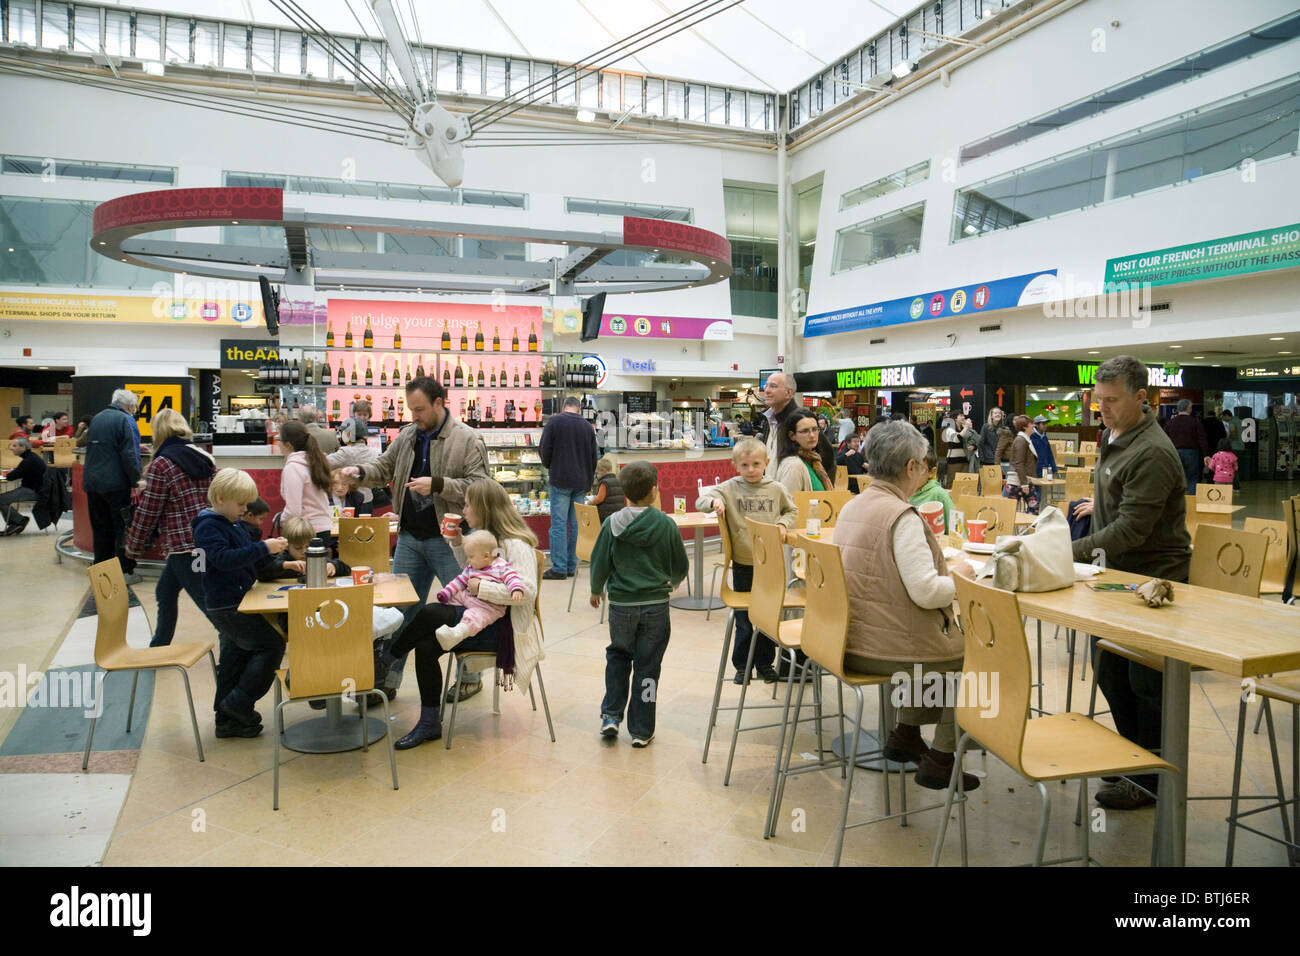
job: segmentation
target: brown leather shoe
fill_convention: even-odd
[[[1108,809],[1120,811],[1135,810],[1154,805],[1156,800],[1126,780],[1122,779],[1116,783],[1108,785],[1098,791],[1095,798],[1098,804]]]
[[[919,727],[912,725],[897,724],[890,732],[883,748],[883,755],[890,761],[901,763],[916,763],[928,752],[929,748],[923,739]]]
[[[947,790],[951,781],[955,762],[953,753],[940,752],[931,748],[919,759],[915,779],[918,785],[931,790]],[[980,779],[972,774],[963,772],[962,785],[965,792],[974,791],[980,787]]]

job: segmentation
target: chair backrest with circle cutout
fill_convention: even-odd
[[[799,535],[799,545],[806,553],[805,566],[806,606],[800,643],[805,653],[825,669],[841,679],[845,677],[844,661],[850,612],[847,588],[840,551],[835,545]]]
[[[753,584],[750,596],[749,617],[754,628],[774,639],[779,632],[786,587],[785,562],[779,528],[775,524],[759,522],[746,517],[754,560]]]
[[[352,567],[369,566],[374,572],[388,572],[390,568],[390,542],[391,526],[387,515],[378,517],[339,518],[339,558]]]
[[[1189,577],[1189,584],[1258,598],[1268,545],[1268,539],[1260,534],[1236,530],[1225,526],[1200,523],[1196,528]]]
[[[1010,498],[981,496],[969,496],[961,499],[960,506],[968,527],[970,521],[975,519],[988,521],[985,533],[985,543],[992,543],[1001,535],[1015,535],[1016,500]]]
[[[290,699],[320,695],[372,689],[374,685],[373,626],[374,585],[356,585],[349,587],[299,588],[288,591],[289,646],[288,653],[291,672]]]
[[[576,555],[581,560],[589,562],[602,525],[597,507],[593,505],[575,504],[575,508],[578,531],[576,547]]]
[[[120,564],[116,557],[93,565],[87,569],[97,613],[95,650],[94,654],[97,665],[108,669],[113,654],[127,648],[126,632],[129,609],[129,595]]]

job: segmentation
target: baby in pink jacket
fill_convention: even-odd
[[[496,537],[487,531],[479,530],[466,536],[462,543],[469,564],[464,571],[435,595],[440,603],[461,605],[466,609],[459,623],[454,626],[443,625],[436,630],[435,635],[444,649],[449,650],[466,638],[477,634],[485,627],[504,616],[506,608],[482,600],[467,589],[468,582],[474,578],[496,582],[508,587],[513,602],[520,603],[525,594],[523,580],[507,561],[502,558]]]

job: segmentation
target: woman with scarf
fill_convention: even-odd
[[[135,511],[125,544],[127,557],[136,558],[149,550],[154,534],[161,532],[166,564],[156,586],[157,609],[155,631],[150,646],[171,645],[177,621],[179,593],[184,590],[200,610],[206,613],[201,572],[194,570],[192,521],[208,504],[208,488],[216,469],[212,457],[192,443],[193,434],[182,415],[173,409],[162,409],[150,422],[156,451],[148,469],[146,487]]]
[[[508,608],[509,613],[453,647],[453,653],[466,651],[495,652],[498,683],[527,694],[534,668],[543,656],[535,619],[538,593],[537,540],[512,505],[503,487],[492,479],[479,479],[466,486],[463,522],[473,529],[490,531],[496,538],[504,558],[524,582],[524,599],[514,603],[506,586],[471,578],[467,589],[483,600]],[[441,737],[440,699],[443,680],[440,658],[444,651],[435,634],[440,625],[456,626],[465,610],[462,606],[438,603],[425,605],[405,626],[387,651],[381,651],[377,665],[376,687],[396,660],[414,651],[422,711],[417,725],[396,743],[397,749],[408,749]],[[455,536],[444,535],[461,567],[467,564],[459,530]]]
[[[790,416],[777,442],[777,469],[774,478],[788,489],[792,496],[798,491],[824,491],[833,489],[835,469],[832,450],[831,465],[827,466],[822,446],[823,436],[816,416],[808,410],[799,410]]]

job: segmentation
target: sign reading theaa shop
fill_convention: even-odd
[[[220,369],[254,369],[271,362],[276,362],[280,360],[279,348],[277,342],[255,339],[221,339],[220,344]]]

